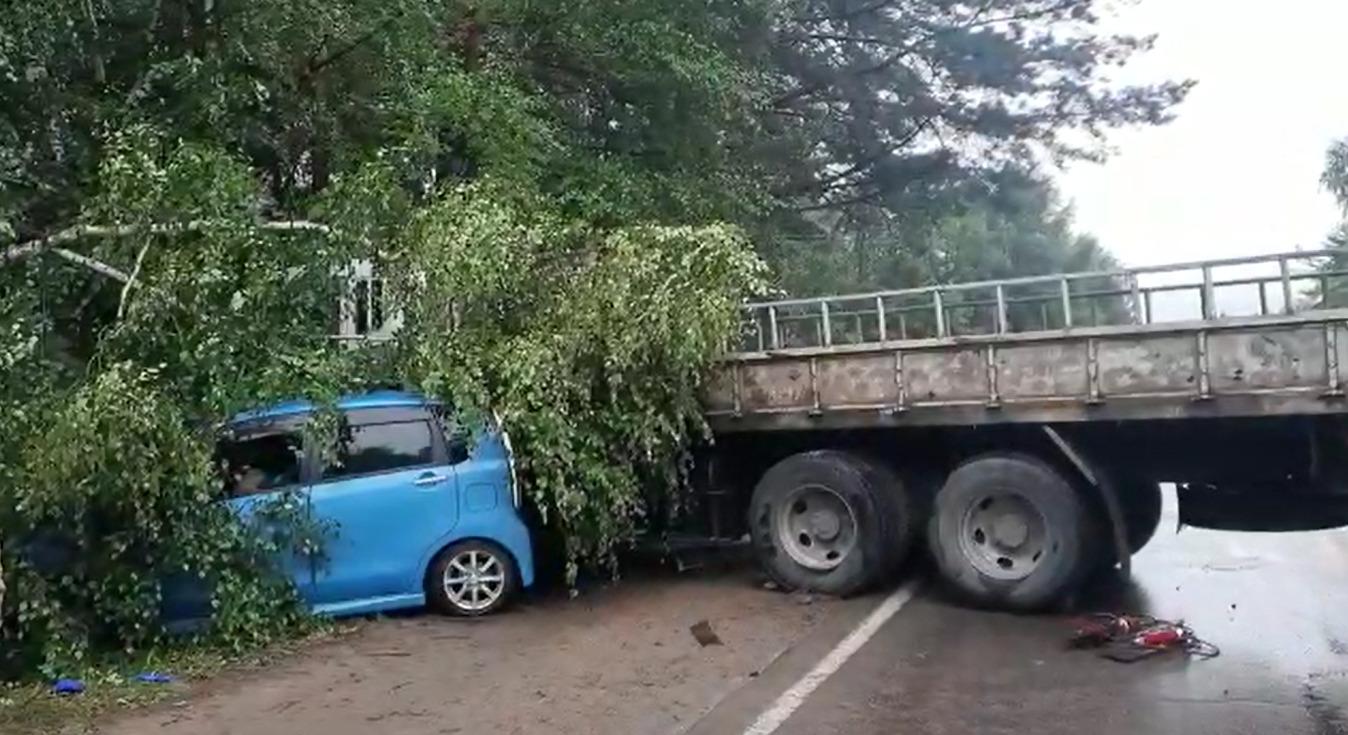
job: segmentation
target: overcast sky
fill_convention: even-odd
[[[1108,29],[1160,34],[1155,50],[1129,65],[1121,79],[1195,78],[1198,84],[1169,126],[1117,132],[1111,139],[1117,153],[1104,165],[1074,164],[1059,178],[1065,196],[1074,204],[1078,230],[1094,234],[1127,265],[1143,265],[1204,258],[1266,253],[1319,246],[1340,215],[1331,198],[1318,184],[1326,149],[1333,139],[1348,136],[1348,0],[1283,0],[1273,3],[1244,0],[1143,0],[1120,8]]]

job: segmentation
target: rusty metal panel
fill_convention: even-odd
[[[761,410],[806,409],[814,407],[814,400],[809,359],[790,359],[770,362],[745,363],[741,369],[742,390],[741,404],[743,411]]]
[[[734,380],[735,376],[735,364],[721,364],[714,368],[704,387],[702,401],[704,408],[710,412],[719,412],[732,411],[736,409]]]
[[[1098,348],[1099,381],[1101,393],[1103,397],[1188,391],[1197,389],[1197,343],[1191,335],[1176,336],[1144,336],[1133,338],[1100,340]]]
[[[907,352],[903,354],[903,370],[909,396],[913,404],[986,400],[989,396],[988,374],[983,350],[972,348],[955,348],[942,350]]]
[[[895,376],[895,358],[889,354],[865,354],[859,355],[822,358],[818,361],[818,387],[821,405],[825,408],[835,406],[859,406],[889,404],[897,403],[898,387]]]
[[[1213,390],[1218,393],[1300,387],[1327,386],[1326,346],[1323,327],[1308,327],[1233,331],[1211,334],[1208,338]]]
[[[1051,397],[1084,396],[1088,393],[1086,341],[1079,340],[1071,342],[1049,342],[1001,348],[997,351],[998,389],[1003,399],[1010,400]]]

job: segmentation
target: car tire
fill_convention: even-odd
[[[977,457],[962,464],[952,472],[936,496],[928,530],[928,543],[942,576],[959,595],[976,606],[1031,612],[1051,606],[1076,588],[1091,567],[1092,555],[1088,535],[1092,527],[1090,510],[1073,484],[1049,464],[1028,455],[1000,453]]]
[[[756,555],[767,574],[782,588],[843,596],[859,593],[879,581],[904,555],[910,536],[903,531],[912,521],[904,520],[906,504],[883,495],[887,490],[902,495],[898,480],[865,460],[845,452],[822,450],[793,455],[772,466],[757,484],[750,505],[750,522]]]
[[[473,539],[455,543],[440,552],[431,563],[426,580],[426,593],[428,606],[443,614],[465,617],[478,617],[499,611],[511,602],[519,589],[519,577],[512,557],[500,546],[489,541]]]

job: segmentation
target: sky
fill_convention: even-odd
[[[1074,206],[1078,231],[1093,234],[1125,264],[1131,266],[1317,248],[1341,216],[1334,201],[1318,182],[1330,141],[1348,136],[1348,0],[1281,0],[1274,4],[1249,0],[1140,0],[1122,7],[1105,25],[1105,30],[1159,34],[1155,50],[1134,60],[1116,76],[1121,82],[1189,78],[1199,82],[1167,126],[1116,131],[1109,140],[1116,153],[1104,164],[1074,163],[1058,177],[1064,195]]]

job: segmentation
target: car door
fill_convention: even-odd
[[[302,598],[309,599],[312,594],[313,573],[310,556],[301,551],[302,543],[294,536],[298,529],[296,522],[307,526],[309,518],[308,493],[304,483],[304,448],[301,432],[304,416],[288,416],[279,418],[249,422],[233,426],[219,444],[219,456],[224,465],[226,501],[241,519],[263,534],[278,547],[274,560],[280,572],[291,579]]]
[[[427,546],[448,533],[457,520],[456,478],[447,460],[445,441],[434,428],[431,414],[425,407],[393,407],[355,410],[345,413],[337,444],[309,495],[314,519],[334,526],[316,570],[315,600],[321,611],[340,612],[340,608],[397,596],[421,594],[421,561]]]

